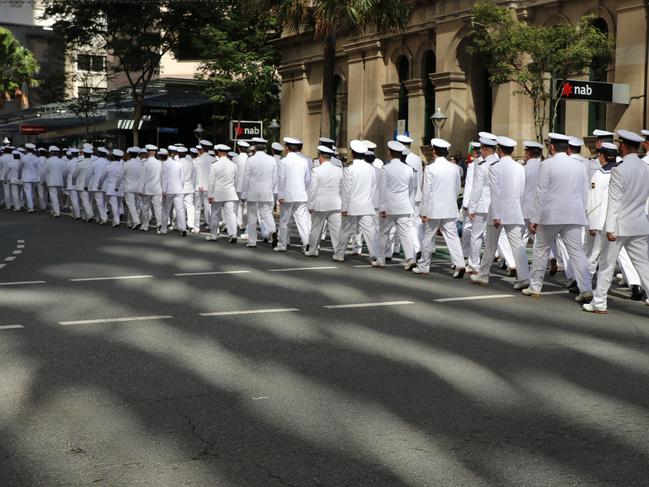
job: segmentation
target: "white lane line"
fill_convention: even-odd
[[[331,309],[358,308],[370,307],[389,306],[406,305],[415,303],[411,301],[393,301],[391,302],[387,302],[365,303],[349,304],[335,305],[329,305],[323,306],[324,308]]]
[[[563,291],[558,291],[542,292],[542,296],[549,295],[557,295],[564,294],[568,294],[571,292],[568,290],[561,290]]]
[[[21,329],[22,329],[25,327],[21,325],[2,325],[4,326],[0,326],[0,330]]]
[[[21,244],[25,243],[25,240],[17,240],[17,243]]]
[[[20,244],[15,247],[18,249],[24,249],[25,247],[25,245],[24,244]]]
[[[510,294],[502,294],[500,295],[489,295],[473,296],[459,297],[447,298],[435,299],[432,301],[439,302],[447,302],[460,301],[483,300],[492,299],[511,298],[517,296]]]
[[[385,264],[384,267],[402,267],[405,265],[402,263],[388,263],[390,264]],[[370,264],[364,264],[362,265],[355,265],[352,267],[357,268],[364,268],[375,267]]]
[[[69,280],[73,282],[94,281],[115,280],[136,279],[153,278],[153,275],[133,275],[131,276],[124,276],[104,277],[82,278],[73,278]]]
[[[59,322],[60,325],[66,326],[75,325],[91,324],[114,323],[125,322],[142,321],[149,320],[168,319],[172,319],[174,316],[164,315],[155,315],[151,316],[128,317],[120,318],[96,319],[91,320],[87,320],[69,321]]]
[[[12,254],[17,255],[23,254],[21,253],[24,251],[20,250],[14,250],[12,253]]]
[[[251,310],[237,311],[217,312],[199,313],[199,315],[204,317],[217,316],[242,315],[249,314],[275,313],[288,312],[294,312],[300,310],[296,308],[279,308],[277,309],[269,309]]]
[[[179,277],[190,276],[216,275],[229,274],[240,274],[249,273],[252,271],[246,270],[239,270],[235,271],[221,271],[207,272],[185,273],[177,273],[172,275]]]
[[[47,282],[45,281],[23,281],[19,282],[0,282],[0,286],[4,286],[23,285],[44,284]]]
[[[268,269],[268,272],[283,272],[298,271],[319,270],[338,269],[338,267],[336,266],[324,266],[320,267],[308,267],[294,268],[272,269]]]
[[[14,256],[9,256],[11,257],[7,257],[6,256],[5,261],[11,261],[15,260],[16,257]]]
[[[0,264],[0,269],[6,266],[6,264]]]

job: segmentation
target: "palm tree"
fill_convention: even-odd
[[[22,90],[23,86],[35,86],[39,83],[34,76],[39,71],[39,66],[32,53],[21,45],[11,32],[7,29],[0,27],[0,109],[5,101],[11,99],[11,97],[20,97],[23,103],[26,104],[27,100],[26,96]]]
[[[346,33],[359,34],[365,29],[374,27],[380,32],[404,28],[410,19],[411,9],[403,0],[265,0],[265,7],[279,19],[281,24],[297,32],[304,31],[313,32],[316,40],[323,43],[323,83],[321,135],[331,137],[331,120],[333,104],[333,89],[336,43],[337,36]]]

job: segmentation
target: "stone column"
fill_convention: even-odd
[[[307,121],[306,117],[307,111],[306,103],[307,89],[307,82],[306,68],[304,63],[299,62],[279,66],[278,73],[282,79],[281,96],[281,105],[280,140],[286,136],[301,138],[305,137],[304,127]]]
[[[397,128],[399,105],[400,83],[388,83],[381,86],[383,93],[385,112],[385,134],[388,139],[391,139]]]
[[[430,141],[423,141],[425,127],[424,123],[425,109],[425,97],[424,84],[421,79],[412,79],[404,82],[408,96],[408,130],[413,141],[412,147],[414,151],[418,152],[421,145],[427,145]]]
[[[436,110],[439,106],[448,118],[440,132],[440,137],[450,142],[456,148],[466,148],[473,134],[475,123],[475,115],[473,107],[467,107],[467,87],[466,78],[464,72],[445,72],[431,73],[430,78],[435,88]]]

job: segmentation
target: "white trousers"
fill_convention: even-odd
[[[221,202],[211,202],[210,219],[209,223],[211,236],[218,237],[220,221],[223,220],[226,225],[228,236],[229,238],[236,237],[237,231],[237,227],[235,206],[236,202],[234,201],[225,201]]]
[[[422,242],[422,250],[421,257],[418,261],[418,268],[423,272],[429,272],[434,241],[438,231],[440,229],[449,251],[452,262],[458,270],[465,267],[464,256],[460,239],[457,232],[457,225],[454,217],[449,219],[428,219],[425,225],[424,238]]]
[[[370,215],[354,215],[342,216],[341,221],[340,239],[337,248],[335,248],[335,255],[338,257],[344,257],[346,243],[354,232],[356,225],[359,225],[363,236],[367,245],[369,253],[371,257],[378,257],[379,239],[377,224],[376,219],[374,214]]]
[[[530,280],[530,271],[525,247],[523,244],[523,225],[501,225],[497,227],[494,225],[487,225],[485,240],[485,250],[481,262],[479,277],[488,277],[495,253],[502,235],[504,234],[512,251],[517,272],[518,282]]]
[[[463,210],[463,227],[461,240],[463,253],[465,256],[469,256],[471,251],[471,239],[473,223],[469,216],[468,210]]]
[[[124,196],[128,212],[130,219],[132,225],[138,225],[141,223],[138,206],[139,206],[140,197],[138,193],[127,192]]]
[[[28,209],[33,210],[34,206],[33,197],[33,189],[36,184],[37,186],[37,183],[26,182],[24,183],[23,184],[23,190],[24,192],[26,205]]]
[[[6,209],[10,209],[12,207],[11,186],[10,182],[8,181],[3,181],[2,183],[4,198],[4,205]]]
[[[179,231],[185,231],[187,228],[185,216],[184,195],[180,193],[178,194],[167,194],[163,196],[162,207],[162,219],[160,231],[163,235],[167,233],[171,210],[173,207],[176,217],[176,223]]]
[[[584,250],[588,259],[589,269],[589,273],[593,276],[597,272],[601,251],[601,231],[597,231],[593,237],[587,229],[584,240]]]
[[[52,211],[54,215],[59,216],[60,214],[59,195],[62,187],[56,186],[48,187],[49,199],[51,203]]]
[[[39,208],[44,211],[47,207],[47,194],[48,192],[44,183],[40,182],[42,183],[36,183],[36,187],[39,200]]]
[[[508,239],[506,233],[501,232],[498,241],[497,248],[499,256],[504,259],[506,264],[508,268],[515,268],[517,265],[516,260],[514,256],[514,252]],[[521,228],[521,236],[522,234],[522,226]]]
[[[618,258],[618,262],[625,281],[628,287],[636,285],[641,286],[641,280],[639,275],[631,260],[627,251],[623,245],[619,254]],[[647,291],[646,287],[644,291]]]
[[[85,219],[94,218],[94,214],[88,191],[84,190],[82,191],[78,191],[79,197],[81,201],[85,215]]]
[[[94,201],[98,210],[99,215],[101,221],[107,221],[107,213],[105,199],[104,197],[105,193],[100,191],[94,191],[92,193]]]
[[[645,290],[649,289],[649,235],[626,237],[617,237],[617,240],[612,242],[608,240],[606,234],[602,234],[602,256],[597,277],[597,285],[593,299],[592,304],[599,307],[607,307],[607,296],[615,271],[615,263],[622,248],[626,249],[631,262],[637,271],[641,279],[642,285]]]
[[[112,225],[120,225],[120,218],[121,214],[120,207],[120,197],[115,195],[107,195],[108,203],[111,211]]]
[[[14,210],[21,210],[20,195],[21,189],[21,185],[17,184],[10,184],[11,194],[12,201]]]
[[[248,216],[249,209],[248,208],[247,203],[240,200],[241,196],[241,192],[238,192],[237,195],[240,199],[234,204],[236,205],[237,223],[238,228],[242,229],[247,226]]]
[[[259,218],[262,239],[267,238],[277,230],[272,212],[273,202],[271,201],[258,202],[254,201],[247,201],[247,227],[246,232],[248,235],[248,244],[255,245],[257,241],[257,219]]]
[[[151,208],[152,206],[157,225],[162,225],[162,195],[141,195],[142,206],[141,210],[142,230],[148,230],[151,217]]]
[[[309,254],[316,254],[326,225],[328,231],[331,239],[332,247],[335,251],[340,242],[341,216],[340,210],[334,210],[330,211],[314,211],[311,215],[311,231],[309,237]]]
[[[303,246],[307,246],[309,239],[309,233],[311,225],[310,216],[308,211],[306,202],[286,202],[280,205],[279,236],[279,246],[283,247],[287,247],[289,243],[289,227],[291,216],[294,220]]]
[[[193,229],[195,225],[195,209],[194,200],[195,196],[194,193],[184,193],[183,196],[183,200],[186,213],[186,220],[187,228]]]
[[[571,225],[539,225],[534,245],[532,268],[530,278],[530,288],[537,291],[541,291],[544,276],[552,244],[558,235],[561,236],[562,240],[565,245],[574,270],[575,276],[580,292],[588,292],[592,290],[592,283],[588,268],[588,261],[585,254],[582,243],[582,226],[569,224]]]
[[[195,214],[195,219],[194,223],[196,227],[200,227],[201,217],[201,212],[203,212],[204,217],[206,225],[210,225],[211,219],[210,217],[211,213],[211,205],[208,201],[207,196],[207,192],[196,191],[194,196]]]
[[[81,214],[78,194],[77,190],[73,190],[69,189],[68,192],[68,196],[72,209],[72,214],[73,218],[80,218]]]
[[[414,249],[415,254],[421,251],[421,242],[423,239],[424,233],[424,229],[423,224],[420,217],[420,210],[421,202],[415,202],[415,210],[411,218],[413,224],[411,228]],[[403,241],[402,244],[403,247]]]
[[[415,256],[415,247],[412,216],[408,214],[394,215],[388,214],[385,218],[379,217],[379,245],[377,254],[369,253],[376,256],[378,262],[385,263],[385,259],[390,247],[390,236],[393,230],[398,234],[404,253],[406,260],[413,260]]]
[[[470,240],[470,252],[468,256],[468,268],[473,271],[478,271],[480,267],[480,252],[487,224],[486,217],[487,219],[487,213],[476,213],[472,225],[472,230]]]

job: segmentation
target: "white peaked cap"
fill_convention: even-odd
[[[576,147],[582,147],[584,144],[584,140],[578,137],[572,136],[569,140],[569,145]]]
[[[256,144],[266,144],[267,142],[267,140],[261,137],[253,137],[250,141]]]
[[[472,148],[480,148],[481,146],[480,142],[472,141],[470,144]]]
[[[440,138],[432,138],[430,142],[431,146],[440,148],[447,149],[451,147],[450,143]]]
[[[112,154],[117,157],[122,157],[124,154],[123,150],[117,149],[113,149]]]
[[[215,154],[214,150],[208,150],[208,154],[212,156],[216,155]]]
[[[223,144],[218,144],[215,146],[215,150],[221,152],[228,152],[232,150],[232,148],[227,145]]]
[[[479,140],[482,146],[493,147],[494,147],[498,144],[497,143],[495,139],[481,137]]]
[[[394,152],[401,153],[405,150],[405,146],[400,142],[395,140],[392,140],[387,143],[388,149]]]
[[[239,155],[235,152],[231,151],[227,153],[228,157],[233,158],[238,156]]]
[[[281,151],[285,149],[284,148],[281,144],[277,142],[273,142],[271,146],[271,148],[277,151]]]
[[[69,150],[67,150],[65,155],[68,156],[72,156],[72,152]]]
[[[595,129],[592,134],[596,137],[612,137],[615,135],[613,134],[615,133],[604,130],[599,129]]]
[[[80,152],[78,148],[70,148],[70,152],[74,154],[74,153],[78,153]]]
[[[397,137],[397,141],[401,142],[403,144],[411,144],[413,141],[413,139],[405,135],[398,135]]]
[[[168,150],[164,148],[162,148],[158,150],[158,154],[161,155],[168,155]]]
[[[140,148],[138,147],[129,147],[127,150],[128,153],[132,153],[137,154],[140,152]]]
[[[321,144],[333,144],[336,142],[330,138],[326,137],[321,137],[320,136],[319,141]]]
[[[291,145],[301,145],[304,143],[299,139],[291,137],[286,137],[283,139],[284,143]]]
[[[600,147],[600,149],[605,149],[609,151],[613,151],[617,152],[618,148],[614,143],[610,142],[603,142]]]
[[[185,147],[181,147],[177,146],[175,150],[177,152],[182,154],[187,153],[188,149]]]
[[[566,135],[558,133],[550,133],[549,132],[548,137],[551,141],[568,142],[570,141],[570,137]]]
[[[543,149],[543,145],[540,143],[536,141],[524,141],[523,145],[525,146],[523,147],[530,148]]]
[[[372,141],[367,140],[363,140],[363,141],[370,150],[373,150],[377,148],[377,144]]]
[[[621,129],[617,131],[617,136],[621,139],[625,141],[636,143],[639,143],[644,142],[644,138],[636,133],[626,130]]]
[[[145,154],[149,151],[145,148],[140,148],[139,150],[140,154]]]
[[[32,150],[36,148],[35,144],[31,143],[26,143],[25,146],[25,148],[29,149],[33,149]]]
[[[247,142],[242,140],[238,140],[240,141],[237,141],[237,145],[245,148],[250,147],[250,144]]]
[[[40,147],[37,149],[40,153],[40,151],[45,152],[47,152],[47,149],[43,147]]]
[[[53,145],[51,146],[49,146],[49,152],[59,151],[60,150],[57,146]]]
[[[108,154],[109,151],[104,147],[100,147],[96,150],[99,152],[106,154]]]
[[[21,152],[18,150],[13,150],[12,153],[14,155],[21,155]]]
[[[498,137],[497,136],[491,133],[483,131],[478,134],[480,138],[484,138],[494,140]]]
[[[365,154],[368,150],[368,148],[366,144],[359,140],[354,139],[350,143],[350,147],[352,151],[358,154]]]
[[[169,145],[167,148],[168,151],[171,152],[176,152],[178,151],[178,147],[173,145]]]
[[[514,140],[508,137],[504,136],[498,136],[496,139],[497,144],[502,147],[513,148],[517,146],[517,142]]]
[[[198,153],[198,149],[194,148],[196,147],[191,147],[190,149],[189,147],[189,151],[193,154],[197,154]]]
[[[147,151],[157,151],[158,149],[158,147],[152,144],[148,144],[144,146]]]
[[[373,150],[369,149],[368,150],[365,154],[365,156],[374,156],[375,154]]]
[[[642,135],[646,137],[649,137],[649,130],[643,129],[642,128],[641,133]]]
[[[330,156],[334,154],[334,151],[330,148],[323,145],[319,145],[317,148],[318,152],[328,155],[330,155]]]
[[[212,147],[213,145],[213,143],[207,140],[204,139],[199,141],[199,145],[203,146]]]
[[[83,153],[86,154],[91,154],[93,153],[93,149],[92,148],[84,147],[83,149]]]

